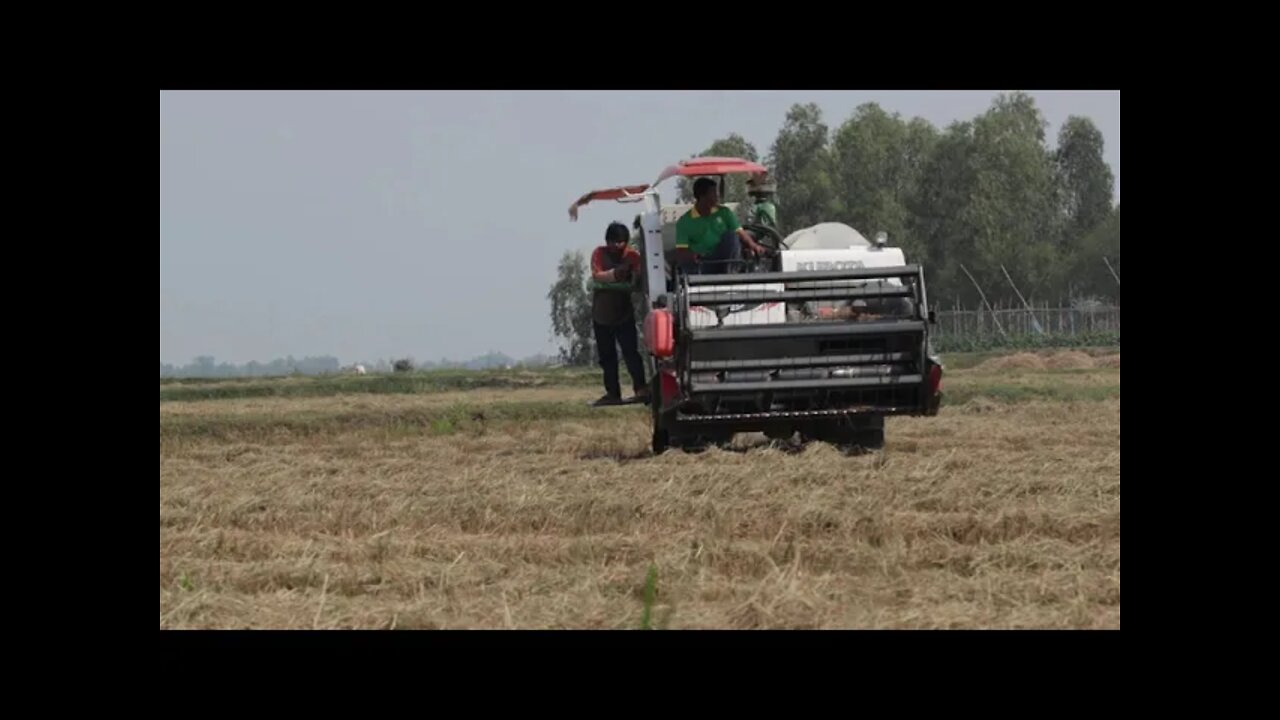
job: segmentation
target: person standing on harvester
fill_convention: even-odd
[[[593,282],[593,326],[599,361],[603,370],[606,394],[595,402],[597,406],[623,404],[619,379],[617,346],[621,347],[622,355],[632,380],[635,394],[631,401],[647,401],[648,393],[642,360],[638,350],[638,337],[631,293],[638,282],[641,271],[641,255],[628,244],[632,234],[625,225],[614,221],[606,230],[604,245],[595,249],[591,257],[591,275]]]

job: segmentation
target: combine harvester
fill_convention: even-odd
[[[929,328],[936,318],[928,308],[923,271],[879,233],[874,244],[846,224],[823,223],[783,236],[772,226],[770,212],[749,212],[742,226],[770,251],[763,258],[748,258],[725,267],[677,262],[675,223],[692,205],[662,204],[655,187],[671,177],[715,177],[723,197],[726,175],[749,174],[758,191],[767,169],[757,163],[735,158],[701,157],[667,167],[652,184],[615,187],[583,194],[569,210],[575,221],[580,207],[601,200],[643,204],[635,243],[644,260],[644,342],[652,361],[652,443],[655,454],[672,447],[692,450],[730,441],[736,432],[761,432],[773,439],[819,440],[850,449],[882,449],[886,415],[936,416],[940,406],[942,364],[931,351]],[[742,219],[734,203],[725,203]]]

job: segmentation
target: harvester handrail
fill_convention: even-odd
[[[739,285],[769,283],[785,283],[789,285],[810,281],[875,279],[880,278],[898,278],[919,276],[921,266],[914,264],[893,267],[875,268],[854,268],[838,270],[752,273],[709,275],[686,275],[688,286],[711,285]]]
[[[713,392],[745,392],[778,391],[806,389],[830,389],[917,385],[925,380],[919,373],[870,377],[818,379],[819,380],[776,380],[733,382],[717,382],[694,381],[691,388],[692,393]]]
[[[690,338],[696,343],[748,340],[815,337],[921,333],[926,330],[926,322],[919,320],[875,320],[859,323],[830,323],[776,324],[698,328],[688,330]]]
[[[709,360],[691,360],[690,365],[691,370],[697,372],[737,370],[780,369],[786,370],[815,368],[819,367],[899,363],[911,360],[911,352],[871,352],[867,353],[840,355],[796,356],[779,358]]]
[[[753,302],[782,302],[898,298],[912,298],[914,294],[910,287],[892,285],[882,289],[872,288],[818,288],[777,291],[727,291],[691,294],[689,301],[690,306],[704,306],[729,305]]]

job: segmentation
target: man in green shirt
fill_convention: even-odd
[[[695,200],[694,207],[680,217],[676,224],[676,249],[680,264],[692,273],[702,261],[710,261],[703,271],[709,274],[725,273],[730,261],[740,260],[744,250],[754,254],[765,254],[765,248],[743,229],[737,217],[729,208],[720,205],[718,187],[714,179],[705,177],[694,182],[693,191]]]
[[[748,221],[769,227],[775,231],[779,231],[775,194],[776,196],[776,185],[772,182],[768,181],[760,176],[748,181],[748,194],[755,203],[751,212],[748,217]]]
[[[762,199],[757,201],[754,207],[754,211],[757,222],[775,230],[778,228],[776,204],[770,199]]]

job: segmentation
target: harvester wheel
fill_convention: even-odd
[[[665,452],[669,446],[669,438],[666,429],[654,428],[652,438],[652,450],[655,455],[659,455]]]

